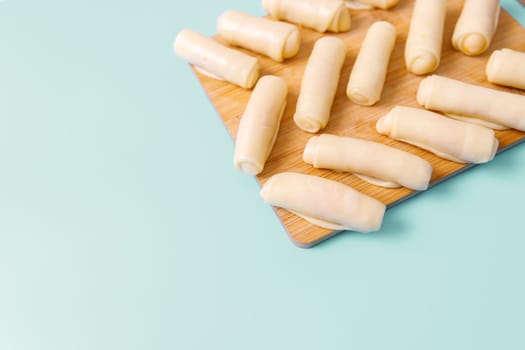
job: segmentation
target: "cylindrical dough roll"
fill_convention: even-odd
[[[518,130],[525,131],[525,96],[496,90],[465,83],[460,81],[435,75],[423,79],[419,86],[417,94],[417,100],[419,104],[428,109],[444,112],[453,118],[478,124],[497,129],[513,128]]]
[[[440,157],[462,163],[484,163],[493,159],[499,144],[492,129],[447,118],[433,112],[415,108],[396,106],[389,113],[378,120],[376,126],[377,131],[392,138],[412,144],[434,153]]]
[[[441,55],[442,40],[446,10],[446,0],[416,0],[413,11],[405,49],[405,61],[408,71],[418,75],[421,75],[433,72],[439,66]]]
[[[263,76],[258,82],[255,87],[242,117],[240,121],[237,133],[234,160],[234,165],[240,170],[248,174],[253,175],[259,174],[263,170],[265,163],[271,152],[277,136],[281,119],[286,105],[287,87],[286,83],[282,78],[275,76]]]
[[[452,45],[458,50],[467,55],[479,55],[488,49],[492,40],[493,36],[496,31],[498,23],[500,10],[499,4],[499,0],[465,0],[463,9],[455,27],[452,39]]]
[[[388,22],[382,21],[374,23],[369,29],[363,42],[351,72],[346,92],[347,96],[355,103],[368,106],[374,104],[380,100],[391,54],[393,49],[396,37],[396,30],[394,26]]]
[[[342,66],[346,57],[346,48],[344,42],[340,39],[333,37],[323,37],[316,42],[304,71],[294,119],[295,123],[303,130],[309,132],[314,133],[325,127],[329,119],[332,106],[338,85]]]
[[[396,5],[400,1],[398,0],[346,0],[345,2],[348,8],[355,9],[371,9],[375,7],[378,8],[384,9],[388,9]]]
[[[259,76],[259,64],[257,58],[245,54],[230,48],[228,48],[213,40],[201,34],[187,29],[182,29],[176,37],[174,44],[174,49],[177,54],[189,62],[211,75],[245,88],[250,88],[254,86]]]
[[[306,27],[314,29],[320,32],[330,31],[335,32],[344,32],[349,30],[351,25],[351,20],[349,12],[345,5],[343,0],[263,0],[263,7],[268,14],[278,20],[283,20],[302,25]]]
[[[403,186],[416,190],[426,190],[432,174],[432,165],[421,158],[406,152],[379,143],[356,138],[323,134],[319,136],[314,136],[308,141],[303,154],[303,160],[317,168],[325,168],[334,170],[351,172],[369,182],[376,185],[393,188]]]
[[[525,90],[525,53],[509,49],[495,50],[489,59],[486,68],[487,80],[493,83],[517,88]]]
[[[292,24],[270,20],[265,18],[250,15],[237,11],[230,10],[223,13],[218,19],[217,25],[219,35],[230,44],[238,46],[266,55],[276,61],[281,62],[285,59],[295,56],[298,52],[300,47],[300,34],[298,28]]]
[[[349,230],[361,232],[370,232],[380,230],[385,209],[384,204],[353,189],[341,183],[315,176],[289,172],[275,174],[262,186],[261,195],[265,202],[273,206],[284,208],[301,217],[315,225],[334,230]]]

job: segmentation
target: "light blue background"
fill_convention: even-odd
[[[211,349],[524,349],[523,329],[525,316],[524,246],[525,146],[520,146],[387,212],[382,232],[368,235],[344,233],[308,251],[293,246],[270,208],[261,202],[255,181],[232,168],[233,144],[189,67],[172,53],[172,39],[185,26],[212,35],[216,16],[230,7],[262,15],[258,1],[229,0],[225,1],[107,1],[9,0],[0,3],[0,350]]]

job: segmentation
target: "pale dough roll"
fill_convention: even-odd
[[[257,58],[245,54],[230,48],[228,48],[213,40],[201,34],[187,29],[182,29],[178,34],[174,43],[174,49],[177,55],[178,55],[210,75],[237,85],[244,88],[252,88],[255,84],[259,76],[259,64]]]
[[[223,13],[218,19],[217,25],[219,35],[230,44],[242,47],[267,56],[278,62],[282,62],[284,59],[292,57],[298,53],[300,46],[300,34],[297,27],[288,23],[280,22],[246,14],[238,11],[229,10]]]
[[[286,209],[315,225],[334,230],[349,230],[361,232],[370,232],[380,230],[385,210],[384,204],[353,189],[341,183],[315,176],[289,172],[275,174],[262,186],[261,195],[265,202],[273,206]]]
[[[446,0],[416,0],[413,11],[406,43],[405,52],[405,61],[408,71],[418,75],[421,75],[433,72],[439,66],[441,54],[442,41],[446,9]]]
[[[432,165],[421,158],[406,152],[379,143],[356,138],[323,134],[319,136],[314,136],[308,141],[303,154],[303,160],[316,168],[325,168],[334,170],[351,172],[367,181],[379,186],[395,188],[402,186],[419,191],[427,189],[432,173]]]
[[[373,24],[369,29],[363,42],[351,72],[346,92],[347,96],[355,103],[368,106],[376,103],[380,99],[384,84],[391,54],[395,43],[396,35],[396,30],[394,26],[388,22],[381,21]]]
[[[320,32],[332,31],[333,32],[344,32],[349,30],[351,25],[351,20],[349,12],[345,5],[343,0],[263,0],[263,7],[269,15],[278,20],[283,20],[302,25],[306,27],[314,29]]]
[[[333,37],[324,37],[316,41],[305,69],[303,76],[294,119],[295,123],[303,130],[309,132],[314,133],[325,127],[329,119],[332,106],[338,85],[342,66],[346,57],[346,48],[344,42],[340,39]]]
[[[463,9],[455,27],[452,39],[452,46],[467,55],[479,55],[488,49],[498,25],[500,9],[499,0],[465,0]]]
[[[486,72],[488,81],[497,84],[508,86],[525,90],[525,53],[508,49],[503,49],[501,50],[497,50],[493,52],[486,66]]]
[[[371,9],[375,7],[383,9],[388,9],[396,5],[400,0],[346,0],[345,2],[347,7],[353,9],[357,10],[364,9]]]
[[[518,130],[525,131],[525,96],[496,90],[465,83],[460,81],[435,75],[423,79],[418,87],[417,98],[418,103],[427,109],[435,110],[447,113],[452,117],[461,117],[463,120],[499,129],[506,128],[513,128]]]
[[[259,80],[255,87],[242,117],[240,121],[237,133],[234,157],[234,165],[240,170],[251,175],[257,175],[263,170],[265,163],[271,152],[277,136],[282,115],[286,106],[287,86],[286,82],[282,78],[275,76],[263,76]]]
[[[378,120],[376,126],[377,131],[392,138],[412,144],[434,153],[440,157],[462,163],[484,163],[493,159],[498,147],[498,142],[492,129],[447,118],[433,112],[409,107],[396,106],[389,113]]]

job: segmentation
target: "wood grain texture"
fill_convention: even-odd
[[[429,161],[435,167],[430,185],[434,185],[470,166],[445,160],[419,148],[381,136],[375,130],[376,120],[396,105],[419,107],[416,100],[417,87],[423,78],[408,73],[404,64],[404,48],[413,5],[413,1],[403,0],[392,10],[352,11],[352,27],[349,33],[334,34],[322,34],[302,28],[302,47],[297,56],[282,63],[277,63],[269,59],[244,50],[247,54],[259,56],[261,65],[261,75],[273,74],[283,77],[289,83],[289,95],[279,134],[272,153],[264,170],[257,178],[261,185],[273,174],[285,171],[292,171],[320,176],[342,182],[391,206],[413,196],[414,192],[405,188],[387,189],[369,184],[351,174],[313,168],[302,161],[302,152],[307,141],[312,135],[301,130],[294,124],[293,119],[303,71],[315,41],[324,35],[332,35],[343,39],[348,47],[347,58],[343,68],[330,121],[322,133],[358,137],[383,143],[415,154]],[[353,103],[346,97],[345,92],[351,69],[367,30],[373,22],[385,19],[395,25],[398,31],[396,44],[393,52],[381,101],[372,107],[359,106]],[[502,10],[499,27],[489,50],[481,56],[468,57],[454,50],[450,43],[454,26],[461,10],[462,1],[448,1],[441,65],[435,73],[467,82],[511,92],[523,94],[523,91],[492,85],[486,81],[485,66],[492,50],[506,48],[525,51],[525,30],[509,14]],[[252,91],[239,88],[231,84],[209,78],[194,71],[234,140],[240,118]],[[338,233],[317,227],[282,209],[275,209],[291,239],[298,246],[308,248]],[[520,142],[525,139],[525,134],[514,130],[496,132],[500,145],[500,151]]]

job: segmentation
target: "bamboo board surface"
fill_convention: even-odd
[[[283,77],[289,84],[287,104],[276,143],[264,170],[256,179],[262,185],[272,175],[285,171],[292,171],[320,176],[339,181],[381,201],[390,207],[413,196],[414,192],[405,188],[389,189],[371,185],[351,174],[313,168],[302,161],[302,152],[307,141],[312,135],[299,129],[293,121],[303,71],[315,41],[323,36],[330,35],[343,39],[348,47],[347,58],[343,68],[330,120],[326,128],[320,132],[344,136],[354,136],[386,144],[415,154],[429,161],[434,167],[431,185],[436,184],[468,168],[469,166],[445,160],[419,148],[379,135],[375,130],[375,121],[396,105],[419,107],[416,100],[417,87],[423,78],[408,73],[404,64],[404,48],[414,1],[403,0],[392,10],[352,11],[352,28],[348,33],[323,34],[307,29],[301,28],[302,43],[299,55],[282,63],[278,63],[249,51],[241,50],[260,59],[261,75],[277,75]],[[372,107],[359,106],[347,99],[345,91],[351,69],[367,30],[372,23],[380,20],[387,20],[396,26],[398,33],[395,47],[392,55],[381,101]],[[525,51],[525,29],[502,9],[498,30],[488,51],[478,57],[468,57],[454,50],[450,43],[453,29],[462,7],[462,1],[448,1],[441,64],[435,73],[463,81],[510,92],[524,94],[522,91],[493,85],[486,81],[485,66],[492,50],[503,48]],[[212,79],[194,71],[229,132],[234,139],[240,118],[248,101],[251,92],[228,83]],[[310,247],[338,233],[315,226],[285,210],[277,208],[276,212],[293,242],[300,247]],[[524,140],[525,134],[514,130],[496,132],[500,145],[500,152]]]

